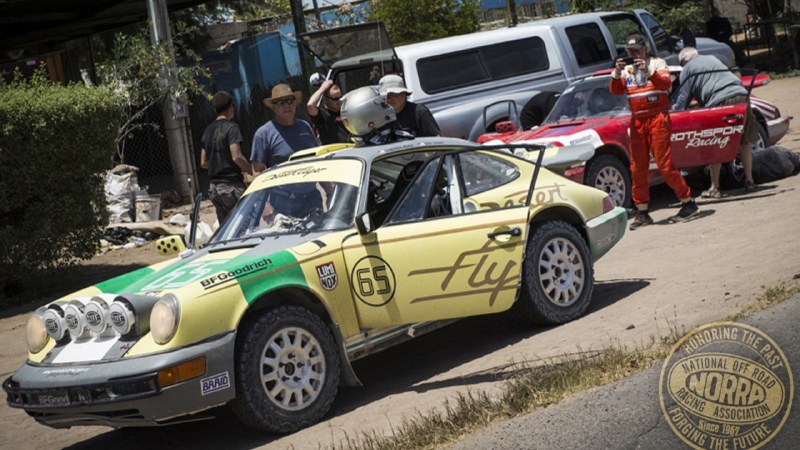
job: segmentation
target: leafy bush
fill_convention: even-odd
[[[116,135],[123,119],[122,100],[108,88],[89,88],[75,84],[64,86],[52,83],[40,73],[28,81],[17,78],[11,83],[0,82],[0,307],[4,304],[7,296],[13,294],[21,275],[33,270],[67,264],[77,259],[88,259],[94,255],[108,217],[105,208],[102,173],[110,168]]]

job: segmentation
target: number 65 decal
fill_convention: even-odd
[[[354,292],[358,299],[370,306],[381,306],[390,302],[394,296],[396,285],[396,280],[393,271],[386,261],[376,256],[366,256],[359,260],[355,265],[351,273],[351,284]]]

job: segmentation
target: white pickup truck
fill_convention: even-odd
[[[427,106],[432,112],[444,135],[474,140],[481,134],[493,130],[496,123],[516,119],[523,106],[536,94],[543,91],[561,92],[572,82],[586,77],[598,70],[611,68],[616,57],[625,55],[624,46],[625,39],[631,30],[637,30],[648,38],[652,52],[673,65],[678,65],[677,54],[684,44],[680,39],[669,35],[646,9],[629,12],[598,12],[573,15],[531,22],[513,27],[456,36],[393,48],[382,23],[376,22],[298,35],[301,43],[332,69],[332,77],[345,93],[361,86],[375,84],[386,73],[401,74],[412,93],[410,100]],[[705,38],[696,38],[696,45],[701,54],[713,54],[730,67],[734,65],[733,51],[724,44]]]

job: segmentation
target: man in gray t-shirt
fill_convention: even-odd
[[[275,117],[257,130],[254,136],[251,154],[252,167],[256,174],[268,168],[287,160],[291,154],[297,151],[317,146],[317,142],[311,126],[305,120],[296,120],[295,115],[296,109],[302,98],[302,92],[293,90],[286,84],[278,84],[273,88],[271,97],[264,100],[265,105],[273,110]]]
[[[686,47],[679,53],[679,59],[683,69],[680,75],[681,87],[672,110],[684,110],[694,98],[703,107],[709,107],[748,103],[743,134],[740,140],[739,153],[745,173],[745,192],[754,192],[757,188],[754,183],[752,173],[752,155],[751,146],[758,136],[757,120],[750,107],[748,92],[738,77],[716,57],[711,55],[699,55],[696,49],[692,47]],[[721,164],[710,164],[711,178],[711,188],[701,194],[703,198],[718,198],[722,196],[719,187]]]

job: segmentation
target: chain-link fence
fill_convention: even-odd
[[[143,117],[142,122],[157,124],[157,127],[145,127],[133,134],[125,143],[124,154],[124,163],[138,167],[138,181],[141,188],[151,194],[161,194],[166,202],[176,200],[177,187],[166,137],[164,133],[164,121],[160,107],[153,107]],[[269,96],[273,86],[256,85],[249,98],[237,105],[234,121],[239,124],[244,140],[242,147],[243,152],[249,160],[254,134],[258,128],[273,118],[273,113],[262,101]],[[187,118],[190,136],[189,142],[197,171],[197,185],[200,192],[206,195],[209,185],[206,171],[200,168],[201,138],[205,129],[216,117],[209,101],[201,95],[194,98],[188,108],[189,114]],[[310,121],[305,105],[308,95],[303,77],[295,76],[283,81],[296,90],[304,91],[304,99],[297,107],[296,118]]]

